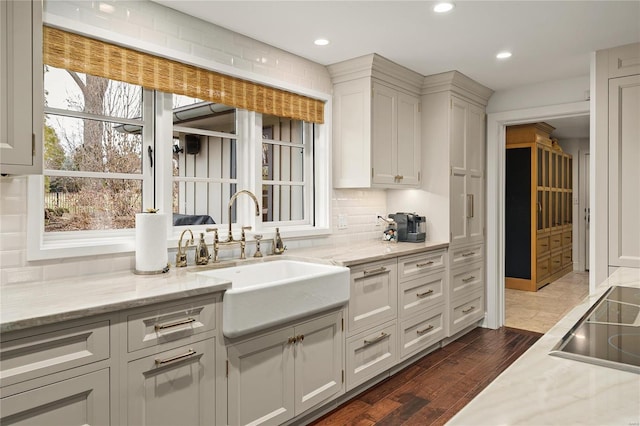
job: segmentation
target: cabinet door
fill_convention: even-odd
[[[397,91],[380,84],[373,83],[372,116],[372,161],[373,173],[372,180],[374,184],[378,184],[387,185],[396,183],[398,158],[397,145]]]
[[[127,402],[126,414],[127,424],[132,426],[153,425],[210,425],[215,423],[215,339],[211,338],[203,341],[129,362],[127,366]]]
[[[452,168],[452,174],[450,178],[450,236],[452,245],[467,243],[468,229],[467,210],[468,206],[467,193],[467,186],[468,182],[464,171],[460,171]]]
[[[342,311],[305,323],[295,327],[295,334],[298,339],[295,345],[295,414],[297,415],[327,399],[342,390],[343,374],[343,354]]]
[[[640,181],[640,142],[640,119],[640,75],[609,80],[609,210],[609,266],[640,267],[640,199],[639,195]]]
[[[397,100],[397,177],[398,175],[397,184],[402,185],[409,185],[416,186],[419,182],[420,167],[421,163],[420,144],[421,139],[420,130],[420,111],[419,113],[420,100],[416,97],[398,91]]]
[[[467,228],[467,235],[466,242],[471,242],[482,241],[484,237],[484,178],[482,174],[477,174],[471,171],[467,176],[466,216],[468,221]]]
[[[78,425],[106,425],[111,424],[109,414],[110,409],[109,402],[109,368],[66,380],[0,399],[0,424],[5,425],[35,425],[59,426]]]
[[[0,169],[1,173],[42,173],[42,152],[41,131],[36,129],[42,128],[41,106],[34,103],[34,92],[40,93],[42,82],[42,70],[40,56],[31,54],[41,50],[40,2],[34,1],[1,1],[0,6],[0,156],[1,160]],[[43,102],[38,97],[35,102]],[[34,128],[34,116],[36,121]]]
[[[228,425],[234,425],[281,424],[294,416],[294,343],[289,339],[295,336],[293,327],[291,327],[237,344],[229,346],[227,350],[229,366],[228,377]]]

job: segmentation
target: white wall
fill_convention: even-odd
[[[114,2],[105,1],[97,2],[83,1],[45,0],[44,21],[56,26],[107,40],[116,40],[156,54],[171,56],[189,62],[222,70],[276,86],[284,84],[298,86],[307,90],[325,94],[331,94],[331,82],[327,69],[323,66],[244,36],[148,1]],[[26,262],[27,204],[28,194],[26,177],[0,177],[0,284],[15,284],[92,274],[131,270],[135,263],[133,253],[85,258],[72,258],[33,262]],[[288,248],[321,244],[342,244],[352,241],[379,238],[381,231],[374,220],[376,213],[386,212],[386,200],[384,191],[366,191],[334,190],[332,203],[334,236],[302,241],[286,241]],[[338,213],[347,215],[348,227],[338,232],[336,228]],[[110,3],[114,10],[109,13],[99,10],[102,3]]]

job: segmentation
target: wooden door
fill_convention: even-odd
[[[191,345],[177,348],[129,362],[127,366],[127,403],[126,412],[127,424],[131,426],[158,425],[196,425],[201,426],[215,424],[215,339],[211,338]]]
[[[609,79],[609,189],[608,193],[609,217],[609,266],[640,267],[640,207],[640,145],[640,98],[640,75]]]
[[[295,336],[293,326],[285,329],[271,333],[237,344],[228,346],[227,350],[229,366],[228,371],[228,425],[238,425],[281,424],[294,416],[295,399],[294,392],[294,343],[291,339]]]
[[[297,415],[315,406],[339,392],[343,389],[343,354],[342,311],[299,325],[295,327],[295,335],[297,339],[295,346],[295,414]]]

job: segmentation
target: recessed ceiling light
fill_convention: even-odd
[[[439,2],[434,6],[433,10],[437,13],[445,13],[450,11],[454,8],[454,4],[450,2]]]
[[[501,59],[506,59],[511,57],[512,55],[512,53],[507,51],[505,51],[498,53],[496,56],[496,58]]]
[[[325,46],[329,44],[329,40],[320,38],[321,39],[316,39],[314,42],[315,45],[320,46]]]

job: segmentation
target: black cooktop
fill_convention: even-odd
[[[601,297],[587,313],[583,316],[551,351],[551,355],[582,361],[632,372],[640,374],[640,288],[613,286]]]

